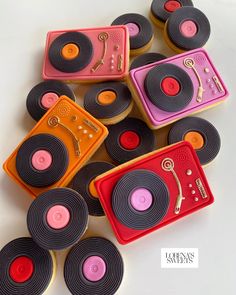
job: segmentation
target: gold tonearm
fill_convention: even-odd
[[[174,177],[178,187],[179,193],[176,200],[175,209],[174,213],[177,214],[179,214],[181,209],[182,202],[185,198],[183,197],[182,188],[180,181],[174,169],[174,161],[170,158],[164,158],[161,165],[163,170],[172,173]]]
[[[104,61],[107,51],[107,42],[109,35],[108,37],[108,33],[104,32],[103,32],[98,35],[98,37],[99,41],[103,42],[103,52],[101,57],[95,64],[92,68],[91,71],[94,72],[98,70],[103,64],[104,66],[105,61]]]
[[[59,126],[63,128],[65,130],[70,134],[72,138],[75,151],[76,156],[80,156],[80,151],[79,140],[76,136],[67,126],[60,122],[60,121],[59,117],[55,116],[53,116],[48,119],[48,125],[52,127],[56,127]]]
[[[198,80],[199,84],[197,96],[197,102],[202,102],[203,98],[203,92],[206,90],[204,90],[201,78],[196,68],[195,67],[195,63],[193,59],[191,58],[186,58],[185,60],[184,58],[184,63],[185,67],[192,69],[196,76]]]

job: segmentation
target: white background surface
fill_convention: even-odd
[[[154,233],[127,246],[117,245],[122,253],[125,263],[125,274],[123,282],[118,292],[121,295],[148,295],[159,294],[176,295],[223,294],[232,295],[236,294],[235,272],[236,267],[236,241],[235,237],[236,215],[236,196],[235,192],[236,174],[235,170],[236,164],[235,150],[236,144],[236,104],[234,94],[236,94],[236,83],[235,79],[236,63],[235,53],[236,45],[236,0],[217,0],[213,1],[195,0],[195,6],[203,10],[210,19],[212,27],[212,35],[206,47],[215,64],[229,88],[231,95],[226,103],[218,107],[200,114],[199,116],[206,118],[214,124],[221,134],[222,140],[222,148],[219,156],[205,171],[207,175],[215,197],[215,202],[212,206]],[[47,30],[87,27],[108,25],[118,16],[124,13],[135,12],[147,15],[152,1],[134,0],[89,0],[83,1],[79,0],[29,1],[0,0],[0,64],[1,72],[0,89],[1,93],[0,104],[1,115],[0,132],[0,162],[2,163],[34,125],[33,121],[26,112],[25,101],[29,90],[40,81],[43,52]],[[22,236],[28,235],[26,227],[26,213],[31,201],[30,197],[19,187],[8,178],[1,169],[0,176],[0,249],[12,239]],[[160,266],[160,251],[161,247],[190,247],[199,248],[200,268],[195,270],[163,270]],[[65,295],[69,293],[64,283],[62,270],[65,252],[57,252],[58,270],[56,279],[46,294]],[[104,236],[115,242],[114,236],[106,218],[91,218],[89,227],[90,231]],[[152,49],[168,55],[174,55],[163,42],[161,31],[156,30],[156,39]],[[163,137],[164,131],[160,131],[157,136]]]

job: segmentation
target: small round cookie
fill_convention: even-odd
[[[135,118],[127,118],[117,124],[110,127],[109,130],[109,134],[105,141],[105,146],[108,153],[114,162],[121,164],[147,153],[153,151],[155,148],[155,136],[152,130],[149,129],[145,122],[139,119]]]
[[[82,196],[77,192],[68,188],[54,188],[39,195],[32,203],[28,211],[27,218],[27,223],[28,229],[32,237],[37,244],[44,249],[51,250],[63,250],[77,243],[85,232],[88,225],[88,208],[86,203]]]
[[[101,205],[94,183],[95,178],[100,175],[115,167],[113,164],[106,162],[91,162],[80,169],[74,177],[71,184],[72,189],[78,192],[84,199],[87,204],[90,216],[104,216],[105,214]]]
[[[65,261],[64,270],[64,274],[65,282],[72,295],[112,295],[116,293],[123,279],[124,266],[122,257],[115,245],[107,239],[99,237],[90,237],[81,241],[71,249]]]
[[[151,52],[150,53],[146,53],[139,56],[135,58],[132,62],[130,66],[130,70],[132,70],[136,68],[156,62],[160,61],[167,58],[167,57],[159,53]]]
[[[211,30],[210,23],[208,19],[204,13],[198,9],[193,7],[184,7],[175,11],[169,18],[165,25],[164,32],[164,38],[167,44],[170,48],[178,53],[181,53],[190,50],[196,49],[204,46],[208,40],[210,36]]]
[[[41,295],[46,291],[54,279],[56,270],[56,260],[53,252],[41,248],[29,237],[20,237],[10,242],[1,249],[0,254],[0,294],[3,295]]]
[[[169,132],[168,139],[168,143],[171,144],[184,140],[189,142],[195,150],[202,165],[206,165],[213,161],[219,153],[221,145],[221,141],[220,136],[216,128],[208,121],[204,119],[196,117],[189,117],[183,119],[179,121],[173,125]]]
[[[108,82],[104,83],[100,83],[93,86],[88,91],[85,95],[84,100],[84,107],[87,111],[104,124],[107,125],[115,124],[123,120],[131,111],[133,106],[133,102],[131,94],[127,86],[120,82]]]
[[[154,37],[153,29],[152,28],[151,24],[147,18],[142,15],[135,13],[129,13],[120,16],[113,21],[112,25],[126,25],[128,28],[130,36],[130,54],[133,55],[138,55],[144,53],[149,50],[152,44]]]
[[[75,101],[75,95],[71,88],[64,83],[60,81],[54,80],[49,80],[40,83],[33,87],[30,91],[27,97],[26,104],[27,109],[32,118],[36,121],[40,120],[41,118],[47,111],[49,109],[54,105],[59,98],[60,96],[65,95]]]
[[[150,16],[150,18],[155,25],[163,29],[165,25],[166,22],[172,13],[176,11],[178,9],[185,6],[193,6],[193,4],[191,0],[153,0],[151,7]]]

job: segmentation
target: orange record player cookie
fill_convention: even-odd
[[[57,103],[48,111],[21,143],[9,157],[4,164],[4,171],[11,177],[29,193],[34,197],[49,189],[67,185],[72,178],[83,164],[89,159],[98,148],[106,137],[108,132],[105,126],[94,118],[92,116],[66,96],[61,96]]]

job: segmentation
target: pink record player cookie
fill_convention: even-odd
[[[201,49],[197,49],[192,51],[171,57],[167,59],[134,69],[130,73],[128,81],[129,86],[135,100],[150,128],[157,129],[189,115],[196,113],[208,108],[212,107],[221,102],[228,96],[228,92],[221,78],[205,50]]]
[[[108,80],[121,80],[127,77],[129,65],[129,34],[126,26],[111,26],[109,27],[91,28],[87,29],[71,30],[53,31],[49,32],[47,36],[44,60],[43,69],[43,78],[46,80],[51,79],[62,80],[68,82],[94,82]]]

